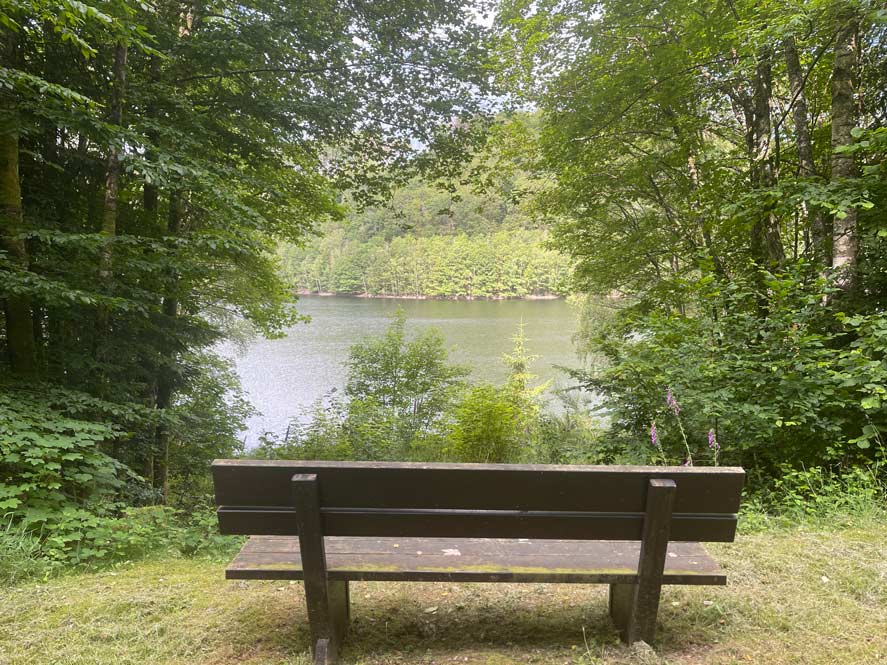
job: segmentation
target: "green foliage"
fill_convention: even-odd
[[[302,247],[288,245],[281,248],[283,274],[300,290],[310,292],[444,298],[508,298],[565,294],[569,287],[570,262],[567,257],[548,248],[549,234],[540,229],[522,200],[539,186],[522,167],[521,149],[514,149],[519,137],[530,131],[528,118],[506,123],[501,117],[490,129],[486,144],[455,182],[435,183],[417,178],[396,189],[387,205],[350,209],[343,220],[333,220],[323,226],[323,236]]]
[[[816,279],[816,289],[798,273],[765,277],[770,297],[762,302],[754,285],[736,280],[726,284],[713,280],[700,285],[693,315],[629,310],[592,342],[594,348],[608,358],[609,364],[587,376],[588,384],[602,391],[615,429],[629,433],[652,458],[659,453],[649,444],[648,431],[655,420],[663,452],[672,459],[687,457],[677,424],[665,400],[669,386],[679,404],[694,459],[711,463],[713,455],[706,437],[710,429],[715,432],[724,463],[737,463],[776,477],[782,464],[844,464],[868,460],[883,449],[881,435],[887,424],[881,397],[887,370],[884,314],[848,316],[823,302],[832,291],[824,280]],[[762,306],[767,312],[766,318],[759,317]]]
[[[53,520],[64,511],[91,501],[99,501],[121,486],[119,463],[100,449],[99,443],[119,438],[120,432],[109,425],[78,418],[75,414],[92,406],[94,401],[76,391],[50,390],[50,396],[56,400],[54,405],[38,392],[20,390],[0,392],[0,508],[5,513],[11,513],[28,525],[40,526]]]
[[[563,440],[555,431],[562,425],[573,432],[573,443],[594,438],[585,428],[592,421],[579,415],[573,421],[542,413],[539,397],[548,384],[534,386],[531,365],[535,358],[527,354],[522,325],[518,328],[511,353],[502,356],[510,375],[504,385],[465,385],[466,368],[450,365],[440,332],[429,328],[408,342],[404,314],[398,310],[385,334],[353,345],[348,363],[349,371],[344,399],[333,396],[315,405],[306,422],[293,422],[284,441],[265,436],[253,455],[270,459],[392,460],[484,462],[553,461],[556,455],[567,454]],[[571,450],[571,461],[599,453]],[[542,442],[540,432],[549,437]]]
[[[282,250],[284,275],[299,289],[306,292],[444,298],[518,298],[532,296],[564,295],[569,291],[570,264],[566,256],[547,248],[547,233],[537,230],[502,230],[486,234],[437,235],[426,237],[410,235],[399,236],[387,241],[376,235],[366,241],[357,240],[338,229],[333,229],[305,249],[286,248]]]
[[[838,520],[873,519],[880,522],[887,513],[887,485],[884,481],[881,465],[876,464],[837,472],[819,467],[797,469],[785,466],[780,476],[771,485],[757,489],[744,499],[740,523],[741,530],[746,533],[762,531],[777,525],[792,527],[805,522],[834,524]]]
[[[592,365],[582,382],[601,393],[610,421],[609,439],[624,446],[626,455],[646,462],[716,463],[720,445],[723,462],[745,465],[760,485],[782,477],[785,468],[820,467],[831,471],[867,465],[883,454],[885,355],[882,330],[885,306],[884,209],[887,204],[883,97],[885,25],[877,2],[730,3],[726,12],[709,3],[618,1],[564,3],[504,1],[499,14],[499,80],[537,109],[539,131],[521,135],[524,169],[539,186],[532,207],[536,217],[551,222],[555,246],[575,259],[575,287],[592,295],[583,303],[582,353]],[[665,403],[669,387],[681,412]],[[660,446],[650,443],[654,423]]]
[[[352,346],[347,364],[349,371],[344,393],[353,401],[375,402],[379,407],[389,410],[409,423],[412,431],[430,428],[438,414],[445,409],[469,372],[469,368],[447,364],[447,352],[442,335],[438,329],[428,328],[412,340],[406,341],[406,318],[403,310],[398,310],[384,335],[375,339],[367,339]]]
[[[528,354],[523,324],[521,322],[513,339],[512,351],[503,355],[502,360],[510,371],[504,386],[480,385],[468,390],[453,412],[453,423],[448,435],[447,457],[455,461],[502,463],[530,459],[533,454],[541,408],[539,397],[547,387],[547,383],[536,386],[530,386],[535,377],[530,368],[536,357]]]
[[[840,514],[861,516],[867,513],[882,512],[887,508],[887,489],[876,465],[869,467],[857,467],[841,473],[830,473],[820,467],[802,469],[784,468],[781,476],[774,481],[772,489],[765,492],[761,498],[765,505],[771,506],[771,511],[790,517],[808,517],[825,518]]]
[[[140,557],[156,551],[175,551],[189,555],[211,550],[219,545],[210,513],[181,515],[176,509],[160,506],[141,508],[126,507],[123,499],[145,500],[131,492],[144,492],[144,482],[106,451],[123,438],[121,429],[107,423],[133,424],[151,420],[151,412],[130,409],[74,391],[44,386],[31,390],[7,388],[0,396],[0,501],[6,516],[0,546],[4,551],[1,576],[13,580],[24,577],[50,574],[55,564],[92,565]]]
[[[238,456],[244,448],[239,436],[246,428],[246,420],[255,410],[242,392],[238,378],[230,362],[210,353],[184,354],[179,363],[188,377],[187,392],[169,409],[166,424],[169,439],[168,464],[175,472],[169,480],[168,498],[171,504],[178,507],[189,508],[202,503],[212,492],[212,483],[207,471],[213,459]]]
[[[217,519],[213,510],[205,508],[195,511],[183,511],[166,506],[148,506],[144,507],[126,507],[118,514],[102,514],[97,511],[70,509],[62,510],[45,528],[40,548],[41,556],[64,565],[89,566],[96,567],[127,560],[134,560],[154,555],[204,556],[230,552],[238,539],[218,535]]]
[[[445,426],[445,416],[463,388],[469,369],[448,363],[448,354],[440,331],[431,327],[409,340],[407,336],[405,314],[398,309],[384,335],[367,338],[352,346],[347,364],[348,372],[344,400],[334,397],[315,406],[307,424],[294,422],[285,441],[265,437],[256,452],[259,457],[311,459],[408,460],[439,456],[441,428]]]
[[[40,537],[44,555],[80,563],[140,555],[160,543],[179,518],[130,508],[158,502],[195,510],[209,490],[208,461],[239,452],[238,434],[250,409],[231,369],[212,349],[245,325],[263,336],[276,336],[299,317],[274,251],[280,242],[300,243],[315,226],[343,215],[342,196],[361,204],[385,199],[393,185],[417,176],[449,178],[477,144],[484,124],[481,100],[489,86],[483,63],[487,28],[466,19],[467,3],[414,0],[379,7],[342,2],[210,2],[187,8],[166,0],[151,3],[12,0],[0,12],[0,370],[0,509]]]
[[[525,422],[525,415],[513,398],[513,393],[509,390],[490,385],[479,385],[468,390],[454,412],[454,422],[449,437],[447,457],[458,462],[502,463],[516,460],[521,455]]]
[[[561,412],[544,411],[539,414],[533,428],[533,436],[528,459],[533,462],[547,464],[639,464],[646,460],[633,448],[605,428],[604,420],[593,415],[594,406],[576,396],[573,391],[562,391],[558,396],[561,403]]]

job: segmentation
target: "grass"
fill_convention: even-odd
[[[663,594],[656,652],[622,647],[608,618],[605,586],[420,583],[352,583],[352,625],[343,659],[349,665],[465,663],[477,665],[640,663],[705,665],[735,663],[871,664],[887,662],[887,523],[882,516],[858,516],[744,533],[734,544],[710,545],[708,550],[726,566],[728,587],[667,587]],[[0,589],[0,665],[103,664],[308,665],[308,633],[301,584],[282,582],[236,582],[223,580],[224,560],[168,559],[125,564],[113,570],[89,574],[70,574],[39,583],[28,583]]]
[[[38,538],[26,530],[23,526],[14,524],[10,516],[2,516],[0,520],[0,582],[5,581],[12,583],[47,575],[50,571],[50,567],[47,561],[40,557],[40,543]]]

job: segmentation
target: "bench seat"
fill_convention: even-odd
[[[637,583],[640,541],[605,541],[388,537],[329,537],[324,538],[328,579],[338,581],[442,581],[467,582],[603,583],[610,584]],[[252,536],[226,570],[226,578],[245,580],[300,580],[304,579],[298,537],[274,536]],[[669,542],[662,583],[689,585],[725,585],[726,577],[715,560],[710,557],[699,543]]]

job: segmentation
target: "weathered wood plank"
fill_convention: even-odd
[[[728,467],[679,467],[439,464],[250,460],[216,460],[213,464],[217,506],[289,506],[288,481],[295,474],[316,474],[320,482],[321,504],[324,508],[441,509],[631,512],[644,512],[647,483],[651,478],[671,478],[680,486],[675,505],[675,513],[736,513],[745,476],[743,469]]]
[[[613,540],[638,540],[643,536],[644,513],[610,513],[588,512],[451,510],[436,509],[414,510],[321,508],[323,533],[330,536],[373,536],[495,538],[531,538]],[[237,507],[221,506],[217,511],[221,533],[229,535],[297,535],[294,510],[285,508]],[[729,542],[735,539],[737,518],[735,514],[689,514],[675,513],[672,518],[670,530],[674,540],[693,542]]]
[[[412,553],[418,556],[441,554],[456,549],[462,556],[502,557],[513,557],[547,555],[583,555],[600,551],[624,552],[626,556],[638,559],[640,541],[608,541],[604,542],[579,540],[456,538],[417,538],[325,537],[325,550],[328,556],[341,553],[350,554],[381,554]],[[285,552],[299,552],[299,539],[291,536],[253,536],[242,546],[241,553]],[[683,543],[671,541],[669,548],[669,557],[683,557],[706,556],[703,548],[697,543]]]
[[[671,518],[677,487],[672,480],[653,479],[649,481],[646,516],[638,566],[638,576],[624,637],[629,646],[636,641],[642,640],[652,645],[654,637],[669,542]]]
[[[330,640],[325,638],[316,641],[314,648],[314,665],[333,665],[335,661],[331,656],[330,651]]]
[[[617,583],[609,585],[609,612],[614,624],[619,630],[621,635],[626,635],[636,591],[636,584],[632,583]]]
[[[639,542],[551,541],[432,539],[374,539],[326,538],[327,574],[329,580],[473,581],[496,582],[524,581],[541,582],[631,583],[636,582],[640,547]],[[302,579],[301,559],[296,539],[252,537],[225,572],[229,579]],[[697,543],[669,543],[663,580],[663,584],[725,584],[725,577],[717,564]],[[545,550],[549,542],[554,545],[552,553]]]
[[[311,474],[295,474],[290,481],[292,500],[296,508],[295,519],[298,525],[299,539],[306,603],[312,642],[315,646],[315,662],[333,664],[336,660],[340,637],[342,630],[336,627],[336,618],[332,610],[327,579],[327,565],[319,504],[317,477]]]

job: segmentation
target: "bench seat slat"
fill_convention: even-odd
[[[550,582],[567,583],[630,583],[636,581],[639,549],[639,542],[510,539],[424,538],[362,538],[326,537],[325,542],[329,580],[396,581]],[[297,537],[253,536],[226,570],[227,579],[272,579],[299,580],[303,577]],[[717,564],[698,543],[674,543],[669,544],[663,583],[721,585],[726,584],[726,577]]]

